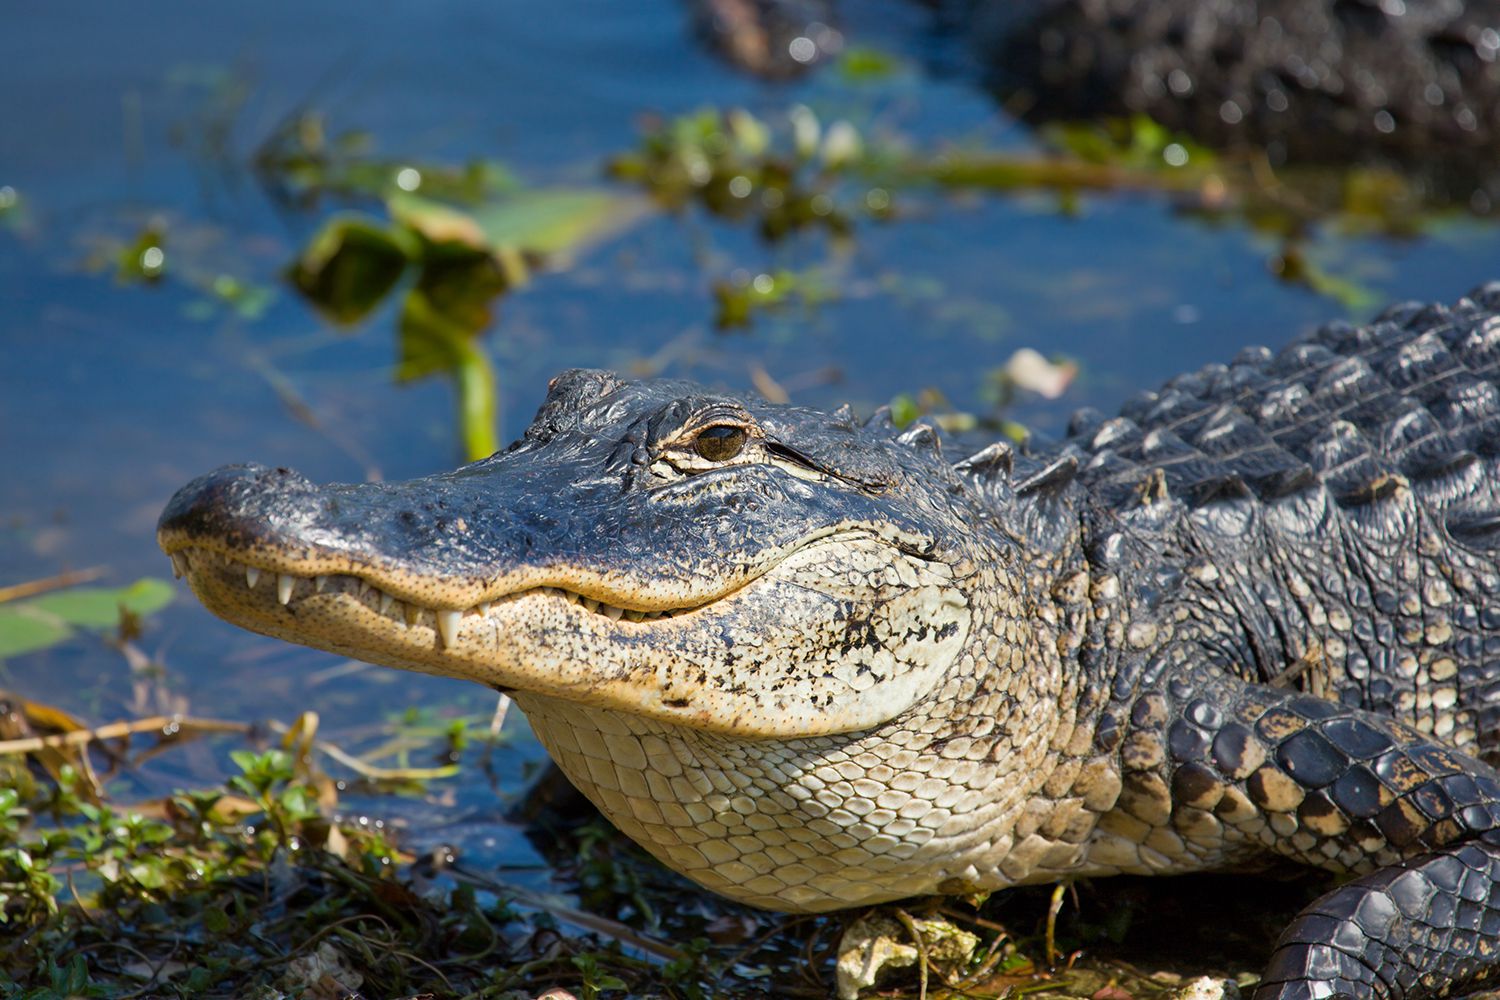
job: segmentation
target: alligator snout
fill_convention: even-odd
[[[171,538],[201,540],[212,538],[232,547],[263,538],[270,526],[307,520],[318,504],[318,486],[294,471],[283,467],[273,468],[255,464],[225,466],[195,479],[177,491],[166,506],[158,522],[158,533],[164,544]]]
[[[467,591],[518,573],[609,569],[608,546],[601,543],[604,533],[617,528],[597,507],[619,498],[619,489],[574,490],[522,459],[481,462],[457,471],[403,482],[318,485],[289,469],[254,465],[226,466],[190,482],[171,499],[158,522],[158,542],[170,555],[186,548],[204,548],[222,557],[276,573],[368,572],[398,591],[429,591],[436,582]]]
[[[525,556],[535,537],[504,496],[504,480],[483,484],[441,476],[415,482],[317,485],[290,469],[252,465],[222,467],[189,483],[171,499],[158,522],[158,542],[169,552],[192,546],[207,547],[223,556],[278,568],[289,562],[321,559],[426,572],[430,562],[448,576],[495,574],[497,563]]]

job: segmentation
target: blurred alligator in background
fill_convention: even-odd
[[[184,486],[161,516],[158,540],[208,609],[247,628],[364,660],[480,682],[512,695],[561,769],[618,826],[671,868],[734,900],[782,911],[828,911],[916,895],[971,893],[1080,876],[1238,868],[1279,856],[1351,877],[1298,915],[1275,948],[1256,998],[1423,997],[1480,983],[1500,970],[1500,775],[1490,764],[1500,758],[1500,282],[1450,306],[1397,305],[1366,327],[1336,322],[1276,353],[1257,347],[1135,398],[1116,418],[1080,412],[1065,442],[1032,456],[1000,442],[950,464],[934,428],[781,405],[674,381],[630,382],[596,370],[560,374],[526,435],[501,453],[452,472],[401,483],[318,486],[284,468],[228,466]]]
[[[1301,160],[1346,162],[1370,153],[1405,161],[1433,157],[1480,160],[1500,153],[1500,0],[946,0],[934,3],[940,19],[964,34],[979,70],[1007,109],[1029,121],[1082,120],[1139,113],[1211,147],[1258,146]],[[688,0],[698,33],[736,64],[759,75],[786,78],[841,47],[835,0]]]

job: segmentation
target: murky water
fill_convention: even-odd
[[[457,463],[451,389],[442,379],[396,386],[392,308],[386,307],[351,332],[329,327],[280,277],[332,204],[301,212],[277,205],[248,167],[257,145],[282,121],[312,108],[335,130],[367,130],[382,154],[436,163],[496,158],[530,183],[601,184],[604,159],[637,144],[639,118],[740,104],[772,118],[794,102],[904,134],[911,142],[1027,149],[1032,141],[962,72],[954,41],[916,4],[863,2],[845,6],[849,41],[895,53],[899,69],[876,85],[849,85],[831,71],[797,84],[766,85],[730,71],[692,42],[676,2],[577,0],[530,4],[454,0],[419,5],[275,4],[36,5],[6,14],[0,41],[0,183],[20,200],[0,218],[0,585],[99,565],[115,583],[169,571],[153,540],[154,519],[173,489],[219,463],[250,460],[294,467],[315,480],[413,477]],[[1208,225],[1147,194],[1086,196],[1064,213],[1054,198],[971,195],[914,197],[894,222],[863,225],[847,250],[811,238],[769,247],[746,228],[687,214],[657,213],[502,301],[487,345],[499,371],[506,439],[523,428],[554,371],[571,365],[653,370],[746,388],[757,365],[802,403],[874,407],[898,394],[936,387],[959,409],[982,409],[983,375],[1023,345],[1076,359],[1082,374],[1062,401],[1029,401],[1015,415],[1042,431],[1056,431],[1077,404],[1109,409],[1135,390],[1256,343],[1278,344],[1319,321],[1349,314],[1336,300],[1276,280],[1265,264],[1275,245],[1238,224]],[[288,718],[314,705],[329,733],[357,740],[367,724],[412,706],[485,716],[493,700],[480,688],[375,670],[344,670],[338,659],[252,636],[214,620],[184,594],[140,640],[165,671],[142,681],[105,644],[86,637],[0,664],[0,686],[101,720],[166,709],[224,718]],[[1462,217],[1411,240],[1328,236],[1320,251],[1381,299],[1452,299],[1500,271],[1500,230]],[[832,262],[837,298],[764,317],[746,332],[715,333],[710,283],[718,276]],[[153,285],[116,278],[117,256],[147,226],[163,234],[164,277]],[[494,815],[488,780],[471,768],[434,824]],[[140,778],[147,787],[202,779],[217,766],[203,755],[171,758]],[[239,314],[204,292],[219,274],[264,291],[258,315]],[[540,752],[521,734],[498,764],[512,793]]]

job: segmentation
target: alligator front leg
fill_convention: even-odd
[[[1138,838],[1140,863],[1162,869],[1175,853],[1185,867],[1210,867],[1262,849],[1322,868],[1362,876],[1322,897],[1299,915],[1280,940],[1254,1000],[1334,996],[1417,1000],[1500,975],[1500,773],[1398,722],[1306,695],[1251,685],[1206,671],[1142,691],[1118,713],[1107,714],[1099,731],[1101,744],[1118,746],[1124,782],[1119,804],[1099,825],[1105,848],[1120,856],[1124,835]]]
[[[1411,998],[1459,993],[1500,975],[1500,845],[1492,832],[1471,841],[1451,845],[1374,872],[1331,891],[1304,910],[1283,933],[1253,1000],[1301,1000],[1343,994],[1355,997]]]

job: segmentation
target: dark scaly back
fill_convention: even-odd
[[[1127,583],[1147,592],[1142,612],[1174,618],[1178,638],[1201,645],[1205,657],[1248,679],[1289,685],[1396,717],[1457,746],[1500,758],[1500,308],[1500,283],[1491,283],[1451,307],[1407,305],[1392,308],[1367,326],[1333,323],[1275,353],[1261,347],[1179,378],[1128,403],[1113,420],[1086,411],[1075,416],[1068,440],[1046,460],[1077,459],[1079,482],[1093,502],[1097,552],[1105,535],[1128,538],[1126,566],[1103,556]]]

